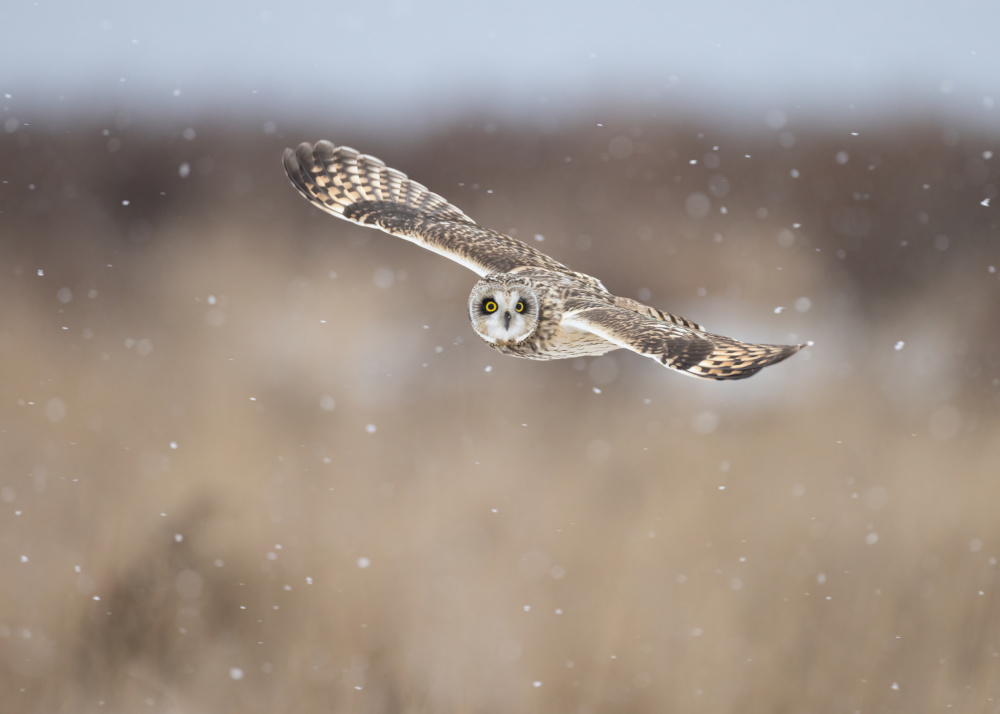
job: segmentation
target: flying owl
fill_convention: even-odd
[[[800,351],[805,345],[750,344],[707,332],[697,323],[610,293],[598,279],[572,270],[523,242],[478,225],[455,206],[376,158],[322,140],[314,145],[306,143],[284,151],[284,168],[300,193],[320,208],[336,216],[398,236],[464,265],[480,276],[471,293],[467,307],[474,331],[489,345],[503,354],[538,360],[600,355],[622,348],[647,356],[670,368],[695,377],[718,380],[743,379]]]

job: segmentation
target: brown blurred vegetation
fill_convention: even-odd
[[[999,144],[993,136],[940,121],[807,126],[739,133],[698,121],[625,115],[536,128],[477,119],[404,140],[353,129],[272,127],[217,120],[186,126],[109,117],[106,124],[36,119],[0,140],[0,683],[4,712],[230,711],[445,712],[743,712],[1000,711],[1000,457]],[[688,380],[634,354],[536,364],[502,357],[477,341],[463,310],[475,275],[409,244],[335,220],[309,206],[291,189],[279,165],[283,147],[325,137],[378,156],[453,201],[481,224],[514,234],[625,294],[752,341],[816,340],[814,348],[743,383]]]

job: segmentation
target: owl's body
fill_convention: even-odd
[[[486,343],[504,354],[538,360],[600,355],[625,347],[690,375],[712,379],[737,379],[750,376],[766,366],[782,360],[806,346],[747,344],[707,332],[697,323],[609,293],[597,278],[573,271],[532,247],[505,235],[480,227],[453,205],[380,161],[347,148],[324,141],[284,151],[284,166],[295,187],[308,199],[330,213],[359,224],[374,227],[403,238],[465,265],[482,277],[470,295],[469,312],[474,329]]]
[[[486,342],[503,354],[538,360],[545,360],[584,356],[599,356],[618,347],[589,331],[563,324],[562,319],[570,302],[585,296],[592,300],[600,300],[606,297],[613,297],[593,278],[566,270],[558,271],[550,269],[528,268],[511,274],[516,276],[517,282],[526,284],[538,298],[538,326],[533,338],[519,342],[514,340]],[[504,282],[504,275],[487,275],[487,280],[501,286]]]

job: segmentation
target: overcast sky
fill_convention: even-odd
[[[763,118],[769,107],[823,114],[940,110],[982,122],[998,122],[1000,112],[1000,0],[845,0],[837,3],[818,0],[706,0],[683,2],[505,0],[496,4],[461,0],[361,2],[239,0],[150,2],[145,0],[4,0],[0,5],[0,94],[7,112],[57,106],[70,111],[116,104],[187,111],[213,109],[299,114],[311,108],[346,118],[394,117],[397,122],[477,108],[515,115],[544,103],[557,112],[642,101],[665,102]]]

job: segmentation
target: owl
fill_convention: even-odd
[[[324,141],[284,150],[283,164],[289,178],[303,196],[322,209],[338,217],[400,237],[466,266],[480,276],[468,300],[468,312],[474,330],[494,350],[517,357],[540,360],[600,355],[623,348],[651,358],[665,366],[691,376],[715,380],[743,379],[800,351],[805,345],[750,344],[708,332],[695,322],[610,293],[597,278],[570,269],[527,244],[479,225],[446,200],[376,158]]]

